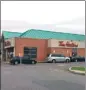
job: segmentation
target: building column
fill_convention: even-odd
[[[14,57],[15,55],[15,48],[14,46],[13,55]]]

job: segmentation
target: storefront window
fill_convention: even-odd
[[[29,56],[31,57],[29,58],[36,58],[37,56],[37,48],[35,47],[25,47],[24,50],[24,56],[28,55]]]

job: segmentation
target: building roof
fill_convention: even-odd
[[[21,34],[22,33],[16,32],[4,31],[2,31],[2,33],[5,39],[16,37],[19,37]]]
[[[32,38],[43,39],[57,39],[70,40],[81,40],[81,41],[85,40],[85,35],[75,34],[68,33],[58,32],[49,31],[43,30],[31,29],[29,30],[25,31],[27,32],[22,33],[16,32],[4,31],[2,32],[5,39],[16,37],[28,38]]]
[[[75,34],[68,33],[56,32],[49,31],[41,30],[31,29],[29,30],[28,30],[20,35],[20,37],[28,38],[32,38],[45,39],[57,39],[70,40],[82,40],[80,41],[85,40],[85,35]]]

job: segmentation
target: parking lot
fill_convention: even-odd
[[[74,74],[69,72],[68,69],[71,66],[82,66],[86,65],[82,62],[78,62],[74,63],[55,63],[57,64],[53,63],[39,63],[35,65],[22,65],[24,64],[13,66],[14,65],[2,64],[1,67],[1,90],[85,90],[85,76]]]

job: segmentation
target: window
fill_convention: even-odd
[[[60,57],[66,57],[64,55],[60,54]]]
[[[27,51],[28,49],[28,47],[24,47],[24,50]]]
[[[37,50],[37,48],[33,47],[29,49],[33,50]]]
[[[35,50],[31,50],[30,53],[32,54],[36,54],[37,51]]]
[[[37,56],[38,55],[34,54],[29,57],[31,58],[36,58]]]
[[[66,57],[64,55],[60,54],[52,54],[52,57]]]
[[[37,48],[35,47],[25,47],[24,50],[24,56],[30,56],[30,58],[36,58],[37,56]]]
[[[28,51],[24,51],[24,54],[28,54],[29,52]]]
[[[54,57],[58,57],[58,55],[57,54],[53,54],[50,56]]]

